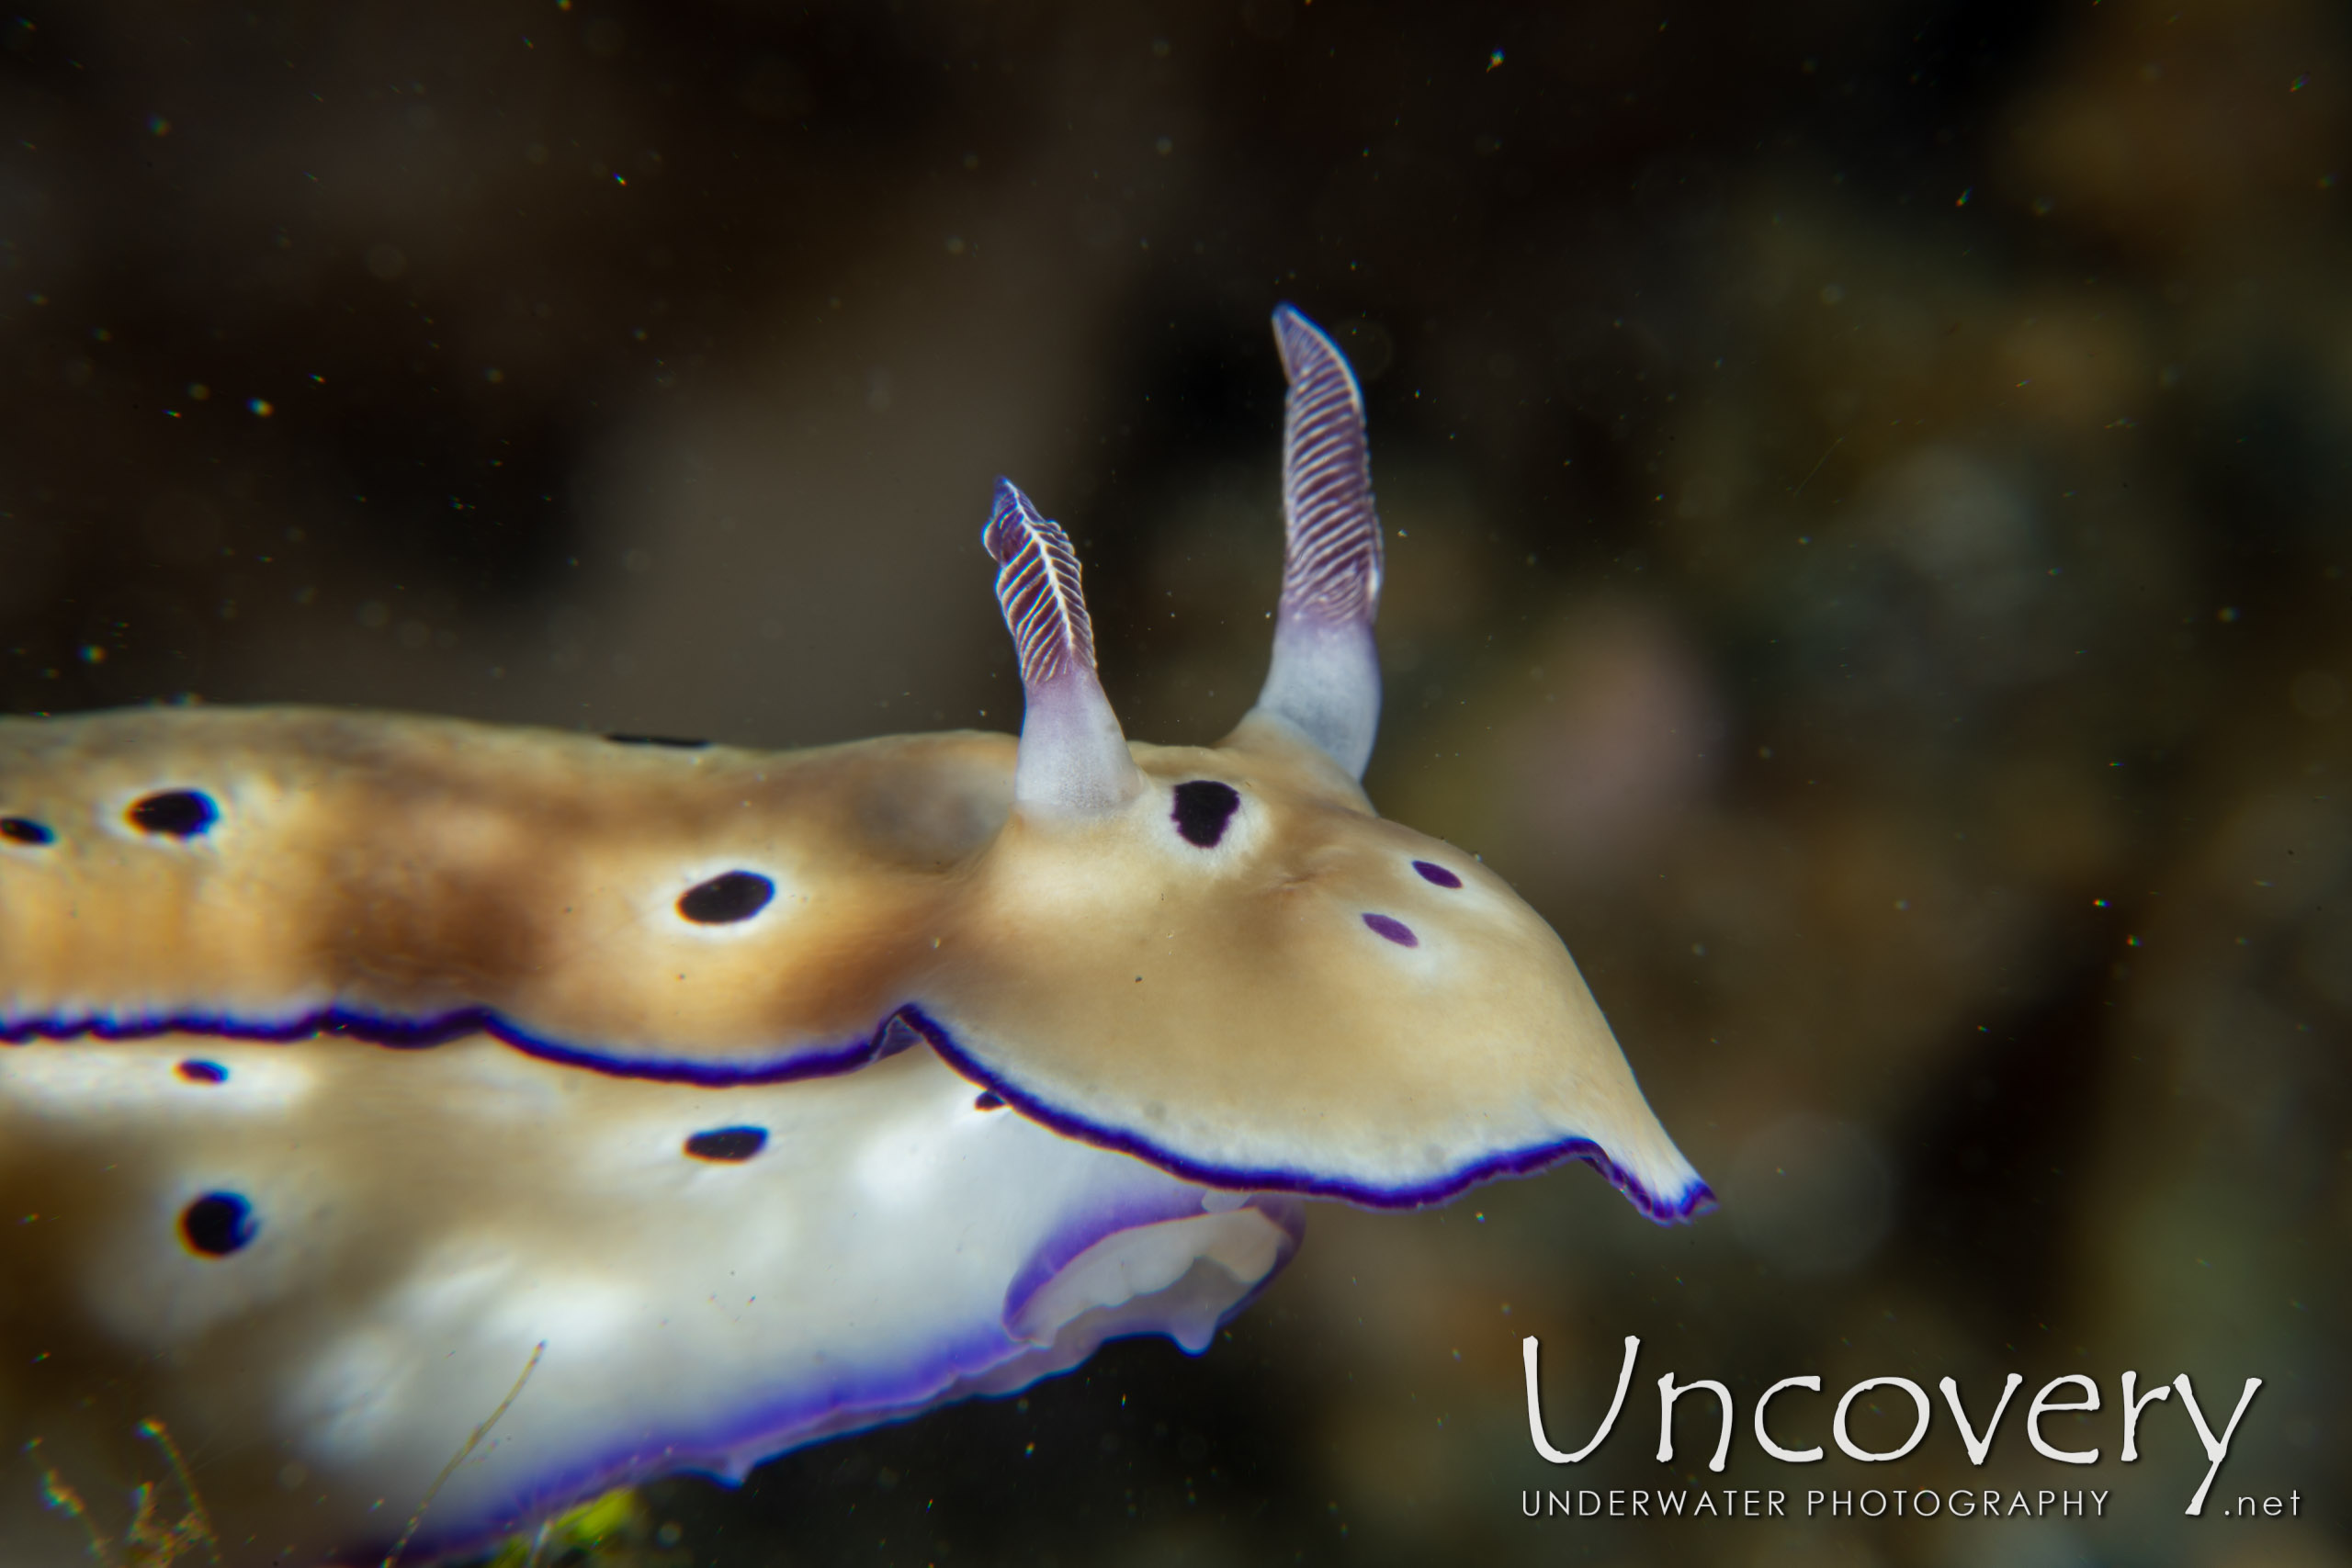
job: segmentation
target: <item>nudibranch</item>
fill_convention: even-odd
[[[1686,1219],[1713,1201],[1653,1115],[1565,946],[1477,858],[1377,817],[1360,786],[1381,702],[1373,628],[1383,573],[1358,385],[1334,344],[1287,306],[1273,322],[1285,372],[1285,565],[1270,673],[1256,706],[1214,748],[1129,743],[1099,683],[1077,560],[1064,532],[1003,481],[983,534],[1027,696],[1022,734],[904,737],[780,754],[309,710],[156,710],[0,724],[0,1401],[7,1436],[95,1500],[156,1476],[168,1431],[231,1561],[418,1561],[514,1529],[611,1485],[680,1468],[734,1477],[784,1449],[1070,1368],[1112,1336],[1157,1331],[1196,1352],[1295,1250],[1306,1197],[1408,1208],[1570,1158],[1593,1163],[1657,1221]],[[80,1540],[27,1472],[0,1491],[0,1556],[67,1558]]]

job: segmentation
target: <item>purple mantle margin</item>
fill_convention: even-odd
[[[1670,1201],[1654,1192],[1617,1163],[1595,1141],[1579,1137],[1504,1152],[1429,1183],[1389,1190],[1282,1168],[1235,1168],[1189,1160],[1128,1131],[1098,1123],[1059,1109],[984,1067],[959,1046],[949,1031],[911,1003],[898,1011],[958,1074],[1001,1097],[1023,1115],[1067,1136],[1137,1157],[1172,1174],[1210,1187],[1244,1191],[1275,1191],[1340,1200],[1376,1209],[1405,1210],[1440,1204],[1490,1179],[1531,1175],[1567,1160],[1580,1160],[1593,1167],[1651,1220],[1662,1225],[1687,1223],[1717,1205],[1712,1190],[1701,1180]]]
[[[490,1010],[474,1007],[413,1021],[329,1007],[278,1022],[254,1023],[209,1014],[175,1014],[123,1021],[100,1018],[27,1020],[0,1025],[0,1043],[87,1037],[130,1041],[177,1032],[269,1043],[288,1043],[322,1032],[340,1033],[399,1050],[429,1047],[483,1032],[536,1058],[611,1076],[717,1089],[781,1083],[847,1073],[906,1048],[911,1030],[965,1078],[997,1094],[1026,1118],[1079,1141],[1137,1157],[1180,1178],[1219,1189],[1249,1192],[1285,1192],[1349,1201],[1374,1209],[1403,1210],[1440,1204],[1488,1179],[1531,1175],[1571,1159],[1589,1163],[1653,1221],[1663,1225],[1686,1223],[1715,1208],[1715,1197],[1702,1181],[1672,1197],[1652,1191],[1593,1140],[1579,1137],[1505,1151],[1428,1183],[1391,1189],[1283,1168],[1232,1168],[1188,1159],[1125,1129],[1102,1124],[1061,1109],[988,1069],[959,1046],[949,1029],[911,1002],[887,1015],[867,1037],[796,1051],[775,1059],[734,1066],[605,1054],[534,1036]]]
[[[898,1015],[890,1015],[865,1038],[795,1051],[780,1058],[738,1066],[605,1054],[534,1036],[489,1010],[469,1007],[419,1020],[404,1020],[332,1007],[305,1012],[280,1022],[256,1022],[206,1013],[174,1013],[124,1020],[93,1016],[77,1019],[38,1018],[0,1024],[0,1043],[21,1044],[39,1039],[63,1041],[80,1038],[132,1041],[180,1032],[268,1043],[288,1043],[327,1032],[395,1049],[428,1049],[473,1033],[486,1033],[532,1057],[614,1077],[717,1089],[778,1083],[836,1076],[895,1054],[910,1042],[891,1038]]]

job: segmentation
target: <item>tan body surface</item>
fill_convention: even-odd
[[[300,710],[186,709],[0,722],[0,812],[45,826],[55,840],[35,848],[0,840],[0,1027],[217,1021],[236,1030],[279,1030],[328,1011],[414,1026],[479,1009],[527,1039],[640,1071],[778,1072],[807,1053],[868,1041],[900,1000],[903,980],[963,869],[993,835],[1009,805],[1012,746],[1001,737],[953,733],[779,754],[647,745],[435,719]],[[752,919],[712,926],[683,918],[678,899],[698,883],[739,870],[771,879],[775,897]],[[197,790],[217,805],[218,821],[188,839],[139,829],[130,813],[142,798]]]

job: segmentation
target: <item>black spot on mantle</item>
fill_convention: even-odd
[[[36,847],[47,845],[53,841],[55,835],[46,825],[29,818],[18,817],[0,817],[0,838],[19,844]]]
[[[754,873],[737,871],[726,873],[693,886],[678,899],[677,909],[685,919],[701,924],[732,923],[752,918],[766,907],[775,895],[774,882]]]
[[[181,1215],[180,1231],[188,1248],[206,1257],[225,1257],[242,1249],[252,1242],[259,1228],[247,1200],[233,1192],[216,1191],[204,1194],[189,1204]]]
[[[206,832],[220,818],[214,800],[203,792],[192,790],[171,790],[148,795],[132,803],[126,814],[129,822],[142,832],[187,840]]]
[[[1234,787],[1217,781],[1195,780],[1178,784],[1174,790],[1174,803],[1171,818],[1183,840],[1199,847],[1212,847],[1218,843],[1241,799]]]
[[[746,1161],[757,1156],[764,1147],[768,1135],[765,1128],[745,1125],[715,1129],[693,1134],[686,1139],[684,1147],[689,1156],[707,1161],[732,1163]]]

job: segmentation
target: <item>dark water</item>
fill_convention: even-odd
[[[1017,718],[1019,693],[976,537],[999,472],[1069,525],[1086,563],[1106,684],[1132,736],[1206,742],[1256,690],[1278,567],[1276,301],[1330,325],[1364,374],[1389,554],[1386,724],[1367,784],[1385,812],[1484,853],[1567,938],[1659,1111],[1724,1202],[1690,1230],[1656,1230],[1581,1169],[1498,1186],[1409,1218],[1319,1208],[1303,1257],[1205,1357],[1130,1341],[1055,1383],[779,1459],[740,1492],[666,1482],[606,1563],[1497,1562],[2332,1563],[2345,1561],[2352,1013],[2351,615],[2346,614],[2352,34],[2327,5],[1571,6],[578,4],[32,7],[6,26],[0,186],[0,709],[52,712],[149,701],[323,702],[780,745]],[[2028,1380],[1981,1472],[1945,1417],[1904,1461],[1779,1464],[1755,1445],[1749,1406],[1781,1377],[1959,1379],[1979,1420],[2007,1371]],[[1804,1517],[1806,1488],[2105,1490],[2104,1517]],[[1709,1484],[1790,1491],[1784,1519],[1522,1518],[1527,1490]],[[2207,1465],[2176,1399],[2145,1416],[2139,1463],[2118,1461],[2120,1373],[2188,1373],[2217,1425],[2246,1376],[2265,1378],[2201,1519],[2180,1514]],[[1615,1437],[1573,1472],[1532,1451],[1519,1357],[1540,1335],[1555,1441],[1582,1443],[1630,1334],[1644,1354]],[[1674,1466],[1656,1462],[1656,1377],[1721,1379],[1740,1406],[1729,1471],[1710,1476],[1711,1396],[1684,1403]],[[2101,1411],[2044,1425],[2098,1466],[2045,1461],[2018,1429],[2036,1389],[2072,1371],[2098,1380]],[[1908,1431],[1909,1400],[1886,1388],[1852,1433],[1883,1450]],[[1826,1441],[1826,1400],[1776,1404],[1785,1443]],[[2226,1518],[2237,1496],[2294,1494],[2299,1518]]]

